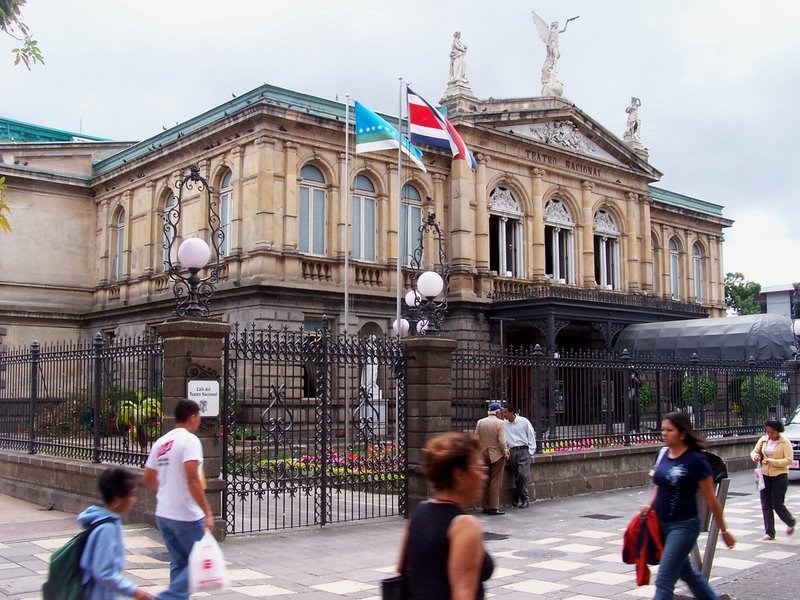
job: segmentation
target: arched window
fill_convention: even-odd
[[[694,290],[695,302],[702,303],[704,299],[703,296],[703,254],[699,244],[695,243],[692,248],[693,273],[694,279]]]
[[[357,260],[375,261],[375,238],[376,234],[375,219],[375,211],[376,203],[375,188],[370,179],[363,175],[357,175],[354,181],[354,192],[352,196],[352,257]]]
[[[418,190],[412,185],[407,184],[403,186],[401,196],[402,200],[401,211],[401,220],[400,229],[402,237],[401,242],[401,255],[403,259],[402,265],[410,266],[415,253],[420,245],[421,235],[419,229],[422,222],[422,208],[421,203],[422,199]]]
[[[672,299],[679,300],[680,298],[680,261],[678,245],[674,239],[670,239],[668,244],[669,260],[670,291]]]
[[[311,165],[305,165],[300,172],[300,207],[299,224],[300,228],[299,241],[299,251],[306,253],[323,255],[325,251],[325,206],[326,202],[325,181],[323,174],[318,168]]]
[[[124,209],[120,209],[117,216],[114,229],[114,246],[113,269],[113,280],[118,282],[122,280],[124,273],[124,253],[126,245],[125,234],[125,228],[126,214]]]
[[[653,292],[658,295],[660,294],[662,285],[660,277],[661,275],[661,249],[659,245],[658,240],[655,234],[651,231],[651,246],[653,258],[652,275]]]
[[[574,283],[574,222],[566,206],[561,200],[554,198],[549,201],[545,208],[545,273],[558,283]]]
[[[608,289],[620,289],[620,255],[619,230],[611,214],[605,209],[599,209],[595,215],[593,224],[594,236],[594,266],[596,283]]]
[[[523,214],[518,201],[510,190],[502,186],[498,186],[491,193],[488,200],[489,216],[489,238],[490,250],[489,255],[490,269],[496,271],[500,276],[517,277],[522,277],[524,273],[523,264],[523,233],[522,218]]]
[[[174,228],[170,223],[169,218],[169,212],[176,207],[177,199],[171,191],[165,200],[163,218],[163,254],[162,265],[165,272],[169,270],[170,266],[169,245],[173,243],[176,237],[176,232]]]
[[[230,254],[231,242],[232,198],[233,187],[232,184],[232,172],[227,170],[221,179],[219,191],[219,208],[220,230],[223,235],[223,238],[220,247],[220,254],[223,258]]]

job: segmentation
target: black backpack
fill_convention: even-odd
[[[85,585],[80,584],[83,572],[80,566],[81,557],[91,532],[101,525],[115,520],[110,517],[95,522],[76,535],[63,546],[52,553],[49,568],[48,577],[42,588],[42,595],[45,600],[81,600],[87,597],[89,588],[92,584],[91,580]]]

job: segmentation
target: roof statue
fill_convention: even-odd
[[[467,48],[460,39],[461,33],[457,30],[454,34],[450,55],[450,68],[448,84],[460,84],[458,83],[469,84],[468,80],[466,76],[465,57]]]
[[[576,20],[579,16],[573,17],[566,20],[563,30],[559,30],[557,21],[552,22],[549,27],[546,22],[533,11],[532,12],[533,20],[540,38],[546,47],[547,54],[542,69],[542,73],[541,77],[542,87],[541,96],[554,96],[561,97],[563,94],[563,83],[558,78],[557,69],[560,56],[559,35],[565,32],[570,21]]]
[[[641,100],[635,97],[631,97],[631,101],[629,106],[624,110],[628,115],[625,133],[623,138],[626,143],[629,143],[639,139],[639,131],[641,123],[638,113],[638,109],[641,105]]]
[[[638,110],[641,105],[640,99],[635,97],[631,97],[630,105],[624,111],[628,114],[627,119],[626,128],[623,136],[623,140],[628,147],[640,154],[645,155],[646,151],[640,140],[639,133],[641,126],[641,121],[638,114]]]
[[[474,112],[477,98],[471,88],[466,73],[466,56],[467,46],[461,41],[461,32],[457,30],[454,34],[450,53],[449,74],[446,91],[440,103],[454,113],[463,112]]]

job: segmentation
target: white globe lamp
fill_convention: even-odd
[[[410,325],[408,320],[404,318],[401,318],[398,324],[398,320],[395,320],[392,325],[393,331],[401,336],[401,337],[407,335],[409,330]]]
[[[207,265],[211,257],[211,249],[205,241],[199,238],[188,238],[181,243],[178,249],[178,258],[182,266],[188,269],[194,269],[199,270]]]
[[[419,293],[415,290],[410,290],[405,296],[405,302],[408,307],[413,308],[418,306],[421,298]]]
[[[433,298],[439,295],[442,291],[444,287],[444,282],[441,276],[437,273],[433,271],[426,271],[420,275],[417,281],[417,290],[422,297],[429,298]]]

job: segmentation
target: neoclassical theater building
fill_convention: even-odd
[[[477,160],[477,169],[440,151],[422,146],[427,173],[402,163],[400,186],[396,152],[351,155],[345,172],[345,104],[265,85],[139,143],[80,138],[4,119],[0,138],[0,174],[6,176],[13,232],[0,232],[0,333],[6,346],[86,338],[99,331],[111,336],[137,335],[172,315],[175,305],[171,283],[166,273],[164,214],[176,202],[176,181],[195,163],[209,180],[225,236],[219,285],[212,299],[212,314],[232,323],[314,328],[326,314],[338,331],[344,331],[344,285],[347,277],[350,296],[348,332],[363,334],[390,331],[395,313],[397,260],[404,266],[404,282],[422,218],[432,211],[444,231],[450,270],[449,307],[443,330],[456,339],[575,348],[606,348],[627,324],[724,315],[722,232],[733,223],[723,216],[721,206],[654,187],[661,175],[638,140],[621,139],[566,99],[555,97],[479,100],[464,86],[449,89],[441,103]],[[205,194],[184,192],[178,239],[209,236]]]

